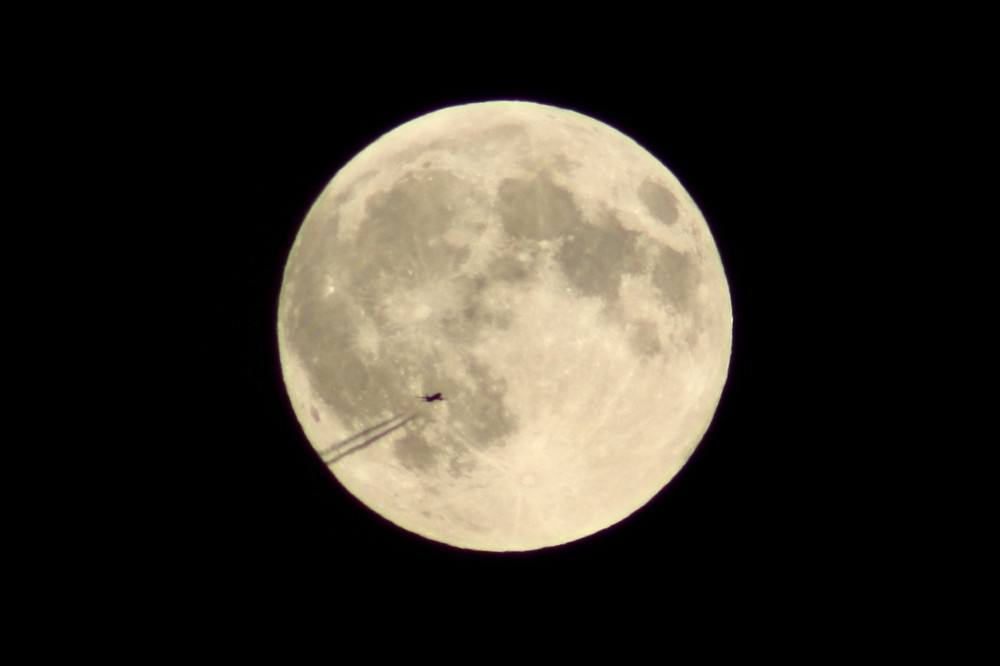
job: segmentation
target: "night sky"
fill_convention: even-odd
[[[185,394],[192,406],[184,415],[199,425],[171,446],[170,459],[182,469],[163,544],[179,577],[210,587],[229,600],[247,598],[348,600],[381,595],[411,604],[427,595],[457,599],[548,599],[559,607],[644,597],[663,603],[777,597],[793,605],[826,593],[848,578],[861,541],[834,490],[843,443],[830,401],[838,368],[827,320],[835,275],[818,274],[813,265],[837,240],[828,224],[834,191],[845,187],[815,154],[838,150],[825,91],[783,75],[767,76],[736,64],[716,71],[641,79],[554,68],[525,76],[497,74],[484,83],[449,74],[314,78],[264,70],[212,82],[183,109],[184,121],[199,139],[190,142],[192,170],[183,186],[194,195],[172,232],[190,251],[177,268],[198,276],[198,306],[185,311],[200,370],[187,379]],[[458,550],[408,533],[374,514],[342,488],[320,462],[296,421],[283,387],[276,343],[276,310],[283,266],[299,226],[314,199],[337,170],[377,137],[406,121],[447,105],[498,99],[526,100],[555,105],[590,115],[630,136],[670,168],[699,205],[717,242],[730,285],[735,323],[730,375],[712,425],[694,455],[674,480],[645,507],[622,523],[575,543],[530,553],[500,554]]]

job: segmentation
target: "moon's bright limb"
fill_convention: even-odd
[[[610,127],[575,112],[524,102],[491,102],[442,109],[401,126],[366,148],[337,174],[310,209],[287,262],[279,305],[278,338],[286,386],[305,433],[342,484],[375,511],[408,530],[456,546],[491,551],[528,550],[570,542],[612,525],[642,506],[673,478],[702,438],[715,411],[728,371],[732,325],[729,291],[719,255],[702,214],[673,175],[635,142]],[[439,392],[446,400],[425,403],[415,397]]]

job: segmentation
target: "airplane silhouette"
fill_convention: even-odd
[[[440,400],[441,401],[445,400],[440,392],[433,395],[427,396],[415,396],[421,399],[425,402],[431,402]]]

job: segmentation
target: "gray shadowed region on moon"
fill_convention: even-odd
[[[732,316],[726,276],[708,226],[691,198],[668,170],[632,140],[604,124],[571,111],[526,102],[493,102],[446,108],[402,125],[366,148],[334,177],[311,209],[290,252],[279,302],[278,338],[286,386],[304,432],[343,485],[376,512],[411,532],[459,547],[493,551],[531,550],[579,539],[620,521],[650,500],[681,468],[708,429],[726,379],[731,347]],[[346,455],[330,455],[331,447],[390,421],[392,429]],[[416,397],[438,391],[446,400],[426,403]]]

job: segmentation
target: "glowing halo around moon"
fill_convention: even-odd
[[[408,122],[378,139],[338,172],[313,205],[299,232],[287,262],[278,308],[278,339],[284,378],[294,410],[307,436],[339,481],[370,508],[408,531],[458,547],[491,551],[524,551],[570,542],[611,526],[640,508],[669,482],[688,459],[710,425],[728,373],[733,313],[721,259],[702,214],[675,177],[649,153],[615,129],[572,111],[526,102],[489,102],[442,109]],[[440,392],[445,399],[426,403],[418,397]]]

